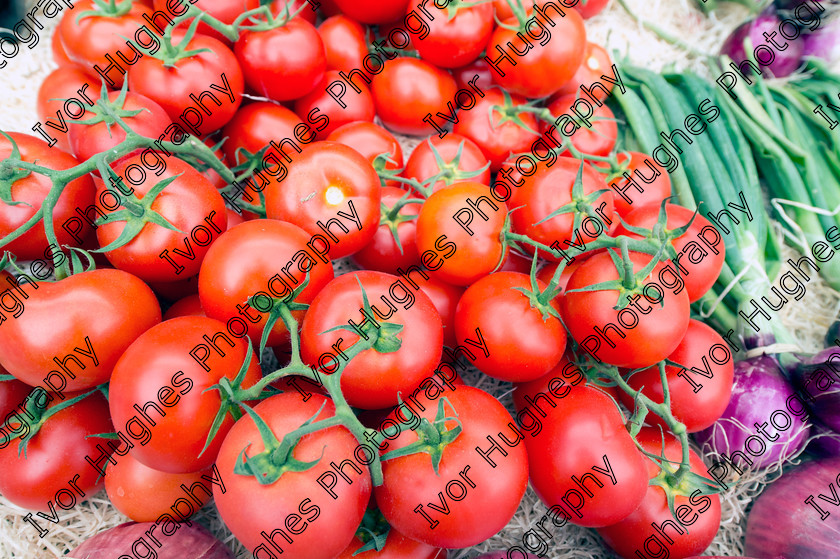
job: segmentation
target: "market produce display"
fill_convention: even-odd
[[[840,72],[840,4],[827,0],[697,1],[677,8],[699,21],[734,23],[706,53],[630,0],[241,0],[61,0],[8,11],[0,39],[0,69],[47,51],[53,70],[30,87],[36,110],[0,132],[0,558],[169,558],[433,559],[438,557],[684,559],[703,555],[798,559],[836,558],[840,436],[835,382],[840,378]],[[692,63],[662,66],[593,38],[617,11]]]

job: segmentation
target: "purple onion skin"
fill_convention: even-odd
[[[139,523],[129,522],[104,531],[92,537],[66,556],[70,559],[117,559],[122,556],[135,557],[156,557],[160,559],[235,559],[228,548],[205,529],[197,525],[178,524],[178,529],[169,536],[162,534],[161,527],[170,525],[147,522]],[[150,537],[145,533],[155,527]],[[160,548],[156,545],[155,540],[160,543]]]
[[[807,409],[780,372],[775,360],[767,356],[761,356],[736,363],[731,399],[721,418],[710,427],[695,434],[695,438],[702,448],[708,444],[715,453],[731,456],[732,451],[743,451],[753,462],[752,467],[738,457],[734,463],[740,468],[761,469],[781,460],[786,460],[804,448],[810,431]],[[745,441],[754,434],[766,444],[765,453],[754,456],[744,448]],[[791,420],[791,426],[783,431],[776,430],[771,423],[771,415],[777,410],[782,410]],[[764,431],[771,437],[779,436],[773,443],[759,433],[754,424],[767,424]],[[787,407],[786,401],[791,395],[795,398],[790,401],[791,408]],[[784,418],[777,415],[777,423],[783,423]],[[750,447],[755,451],[756,447],[754,442]]]
[[[808,444],[807,450],[821,457],[831,458],[836,457],[840,458],[840,434],[830,429],[819,423],[814,422],[812,429],[812,435],[818,436]]]
[[[748,518],[745,542],[745,552],[759,559],[837,559],[840,548],[840,512],[837,507],[817,498],[820,493],[832,500],[831,483],[836,491],[839,483],[840,458],[830,458],[807,463],[785,474],[766,489],[756,500]],[[803,501],[813,495],[815,503],[831,515],[822,520],[820,513],[809,504]]]
[[[790,75],[800,66],[804,48],[804,40],[801,36],[792,40],[785,39],[779,32],[780,20],[774,11],[766,10],[754,20],[745,23],[736,28],[724,42],[720,54],[729,56],[737,66],[748,59],[743,44],[745,38],[749,37],[753,49],[763,44],[775,55],[775,59],[765,67],[756,60],[756,64],[764,73],[767,69],[776,77],[782,77]],[[787,42],[787,47],[783,49],[776,48],[772,43],[763,36],[765,32],[778,44],[784,46]],[[766,59],[766,54],[761,54],[759,58]],[[750,72],[745,64],[744,70]]]
[[[840,347],[829,347],[802,361],[796,369],[794,376],[794,383],[815,417],[821,421],[833,431],[840,432]]]

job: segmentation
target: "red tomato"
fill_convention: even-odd
[[[172,230],[149,221],[128,244],[104,253],[109,261],[117,268],[131,273],[147,281],[173,281],[196,274],[210,245],[227,227],[227,217],[223,199],[213,185],[189,164],[177,158],[169,158],[161,175],[144,174],[142,182],[136,184],[131,176],[138,176],[130,168],[142,168],[140,154],[124,159],[113,167],[118,176],[127,178],[134,186],[123,183],[121,188],[98,181],[98,192],[106,217],[96,231],[100,246],[104,248],[119,238],[130,222],[111,217],[125,210],[128,189],[141,201],[160,181],[173,179],[151,204],[150,208],[181,231]]]
[[[271,3],[271,11],[273,15],[283,17],[298,12],[295,17],[303,19],[312,25],[316,24],[317,14],[316,8],[320,5],[316,2],[310,2],[307,0],[273,0]]]
[[[675,260],[675,266],[679,265],[681,274],[684,279],[690,302],[697,301],[713,286],[719,275],[725,261],[725,249],[720,232],[704,217],[698,212],[692,224],[686,232],[672,241],[679,258]],[[632,226],[651,229],[657,221],[660,208],[655,206],[639,207],[624,218],[625,223]],[[675,204],[665,204],[666,218],[666,233],[687,225],[694,215],[693,211]],[[641,236],[627,231],[621,225],[617,232],[637,238]]]
[[[572,274],[585,260],[583,257],[576,257],[576,259],[571,263],[566,264],[558,279],[558,288],[564,291]],[[559,263],[549,263],[540,269],[537,273],[537,278],[547,284],[550,282]]]
[[[651,366],[671,354],[679,344],[687,330],[689,318],[689,305],[686,290],[670,288],[663,284],[665,266],[659,262],[647,277],[636,279],[637,285],[632,294],[627,292],[632,301],[624,308],[617,310],[618,290],[613,288],[584,292],[574,290],[608,281],[618,280],[620,276],[608,252],[602,252],[587,259],[572,275],[567,285],[567,291],[561,299],[562,315],[572,337],[593,357],[609,364],[632,369]],[[630,252],[629,256],[635,273],[643,269],[652,257],[645,254]]]
[[[396,21],[405,15],[409,0],[334,0],[334,2],[341,12],[347,16],[361,23],[374,24],[386,23]]]
[[[103,440],[93,436],[114,431],[108,412],[108,402],[101,392],[96,392],[53,414],[41,424],[37,433],[28,441],[25,454],[19,451],[19,441],[15,440],[9,445],[5,436],[0,449],[0,491],[7,500],[16,505],[32,511],[42,511],[54,514],[61,509],[70,510],[76,503],[91,497],[102,487],[97,480],[99,473],[86,462],[85,457],[95,457],[101,455],[96,445],[103,445]],[[66,400],[57,399],[42,391],[35,401],[35,408],[40,412],[45,406],[47,412],[62,402],[85,393],[65,393]],[[32,419],[20,414],[6,429],[12,432],[30,433]]]
[[[60,68],[66,66],[75,66],[74,62],[70,60],[61,42],[61,37],[59,32],[53,32],[51,40],[51,49],[53,60]],[[42,121],[43,117],[41,117]]]
[[[116,463],[109,464],[106,470],[104,481],[109,500],[120,512],[135,522],[154,522],[164,514],[172,514],[171,506],[179,499],[184,499],[197,511],[205,505],[212,496],[212,484],[206,479],[211,477],[212,468],[192,473],[168,473],[148,467],[128,453],[124,456],[112,456]]]
[[[542,27],[537,38],[529,33],[526,39],[526,29],[521,27],[515,16],[504,21],[494,31],[487,46],[487,58],[498,61],[495,68],[491,65],[493,82],[508,90],[528,98],[540,98],[555,93],[561,86],[573,78],[584,57],[586,41],[586,34],[582,17],[575,11],[567,9],[565,17],[560,17],[551,12],[549,16],[533,15],[530,9],[527,16],[534,17]],[[515,66],[502,57],[503,53],[515,61]],[[520,57],[514,50],[526,53]],[[536,34],[529,25],[527,30]],[[551,23],[545,21],[547,17]]]
[[[388,460],[383,463],[384,484],[375,489],[376,502],[388,522],[400,532],[411,538],[433,546],[448,548],[460,548],[475,545],[498,533],[512,518],[526,489],[528,477],[528,461],[525,448],[508,412],[494,397],[479,389],[468,386],[457,386],[454,391],[448,390],[439,397],[445,397],[444,411],[459,419],[445,421],[441,428],[452,429],[459,423],[463,429],[455,440],[443,448],[437,472],[433,467],[429,453],[422,452]],[[411,400],[418,409],[412,409],[413,413],[431,422],[435,420],[438,407],[437,396],[422,394]],[[383,453],[398,449],[418,440],[417,431],[405,429],[395,439],[388,441]],[[503,450],[487,455],[494,442]],[[393,420],[400,417],[393,412],[389,417]]]
[[[357,150],[371,162],[377,172],[384,170],[402,170],[404,161],[402,149],[396,138],[387,130],[371,122],[363,121],[356,121],[341,126],[330,133],[326,140],[344,144]],[[386,180],[385,186],[399,186],[400,182],[393,180]],[[386,154],[389,160],[376,161],[380,154]]]
[[[559,157],[551,167],[541,162],[537,167],[536,172],[524,178],[523,183],[513,190],[510,206],[519,208],[511,214],[512,231],[527,236],[534,240],[563,251],[573,258],[584,249],[585,244],[593,240],[606,231],[614,220],[613,192],[604,192],[590,203],[596,210],[597,218],[580,212],[580,226],[575,228],[575,212],[559,214],[543,222],[539,223],[560,208],[570,204],[573,198],[572,190],[579,170],[583,165],[582,180],[583,195],[588,195],[606,188],[604,178],[587,164],[570,157]],[[541,251],[540,256],[553,262],[563,257],[558,254]]]
[[[383,187],[381,192],[383,211],[379,226],[372,240],[364,247],[352,256],[353,260],[363,268],[396,274],[400,268],[405,269],[420,263],[420,259],[416,242],[416,219],[408,219],[419,214],[419,203],[405,204],[394,219],[390,219],[387,214],[397,201],[406,196],[406,191],[395,187]],[[399,239],[399,246],[390,227],[396,227],[396,233]]]
[[[440,138],[436,135],[431,136],[415,147],[407,162],[403,175],[409,178],[413,178],[421,183],[436,175],[441,174],[441,178],[433,184],[433,188],[435,192],[447,186],[460,182],[475,182],[489,185],[490,179],[489,161],[483,154],[480,148],[470,139],[456,134],[448,134],[444,138]],[[437,161],[439,157],[443,165]]]
[[[529,460],[531,484],[542,501],[550,506],[558,505],[567,519],[576,524],[589,527],[607,526],[627,517],[643,499],[648,484],[647,465],[648,459],[638,451],[632,438],[624,425],[624,419],[613,400],[601,390],[572,381],[568,387],[562,377],[569,378],[571,370],[583,377],[575,366],[563,359],[557,367],[540,379],[518,386],[514,393],[518,422],[529,432],[524,435]],[[522,422],[525,417],[530,418],[528,427]]]
[[[259,0],[238,0],[234,1],[226,0],[190,0],[198,9],[226,24],[232,24],[237,17],[245,11],[257,8],[260,4]],[[186,3],[170,0],[154,0],[155,10],[175,16],[182,15],[186,10]],[[202,22],[198,24],[197,32],[203,35],[209,36],[228,44],[228,39],[207,24]],[[185,28],[190,23],[182,23],[178,28]],[[156,30],[161,31],[160,26]],[[192,18],[186,21],[191,22]],[[161,21],[155,24],[160,25]]]
[[[351,406],[367,409],[379,409],[398,404],[398,394],[408,394],[433,373],[439,362],[442,348],[442,322],[432,302],[422,291],[414,290],[397,276],[373,271],[360,271],[340,276],[328,284],[317,296],[308,310],[301,328],[301,356],[306,363],[319,368],[321,374],[332,374],[338,367],[335,344],[345,350],[361,337],[352,332],[344,331],[327,332],[331,327],[348,324],[349,319],[360,325],[366,317],[358,310],[363,307],[362,287],[367,295],[376,325],[360,326],[368,337],[377,336],[382,349],[377,345],[364,351],[349,362],[341,374],[341,391]],[[398,334],[389,333],[380,325],[384,322],[403,326]],[[393,337],[400,341],[399,349],[393,351]],[[333,355],[332,359],[323,358],[325,354]]]
[[[86,112],[82,113],[77,103],[68,103],[68,108],[81,119],[86,120],[92,116],[88,109],[100,98],[100,82],[92,77],[79,65],[72,63],[68,63],[51,72],[44,80],[38,90],[37,103],[37,111],[39,119],[42,123],[48,119],[62,128],[61,118],[68,124],[72,124],[72,117],[64,109],[66,99],[76,98],[82,105]],[[70,145],[67,133],[50,128],[48,133],[57,140],[57,146],[63,150],[70,152]],[[155,138],[160,133],[156,129]],[[55,33],[53,37],[58,37],[59,33]]]
[[[0,380],[0,416],[4,421],[7,417],[15,408],[24,403],[32,390],[32,387],[14,378],[4,380]],[[8,372],[0,365],[0,378],[4,375],[8,375]]]
[[[601,12],[605,8],[609,1],[610,0],[579,0],[574,7],[581,15],[585,19],[591,18]]]
[[[428,279],[421,277],[414,276],[421,290],[431,299],[437,310],[442,320],[445,345],[453,347],[457,345],[454,326],[457,304],[464,292],[464,288],[447,283],[429,275]]]
[[[214,487],[214,498],[221,517],[236,537],[256,556],[267,556],[278,548],[290,556],[314,559],[330,559],[337,556],[350,543],[362,518],[371,494],[371,478],[366,466],[354,465],[354,456],[368,456],[355,451],[359,445],[351,433],[343,426],[335,426],[303,436],[291,452],[292,457],[301,462],[316,462],[315,466],[303,471],[282,471],[282,456],[266,456],[264,442],[253,419],[248,415],[237,422],[226,437],[217,461],[218,471],[226,486],[224,493]],[[330,400],[317,393],[304,402],[297,393],[282,393],[264,400],[252,410],[265,422],[277,440],[317,415],[318,422],[333,416],[336,409]],[[253,475],[233,474],[235,468],[259,455],[268,458],[267,474],[280,476],[271,484]],[[319,476],[333,472],[329,464],[346,464],[346,460],[355,467],[344,465],[344,472],[349,482],[339,476],[329,493],[321,483],[328,484],[329,476],[319,483]],[[292,544],[283,536],[293,534]]]
[[[278,142],[285,138],[303,142],[305,137],[310,142],[313,138],[307,127],[293,111],[281,105],[269,102],[254,102],[242,107],[223,129],[222,136],[228,138],[223,147],[227,160],[233,164],[238,164],[245,161],[240,151],[245,150],[250,154],[254,154],[269,145],[270,141]],[[275,148],[269,148],[268,152],[272,152]],[[278,158],[282,157],[277,153]]]
[[[202,452],[221,404],[220,391],[207,390],[223,377],[233,380],[245,361],[249,346],[244,340],[231,335],[224,323],[205,317],[189,316],[165,321],[147,331],[132,343],[115,365],[109,388],[110,410],[116,429],[138,442],[132,449],[133,456],[144,464],[164,472],[185,473],[206,469],[214,463],[223,439],[235,422],[226,414],[206,451]],[[242,384],[247,389],[261,378],[260,366],[253,355]]]
[[[639,552],[652,556],[663,556],[663,552],[674,558],[683,558],[702,553],[712,541],[720,526],[721,512],[720,497],[716,495],[703,495],[697,490],[686,496],[677,494],[673,504],[677,519],[672,515],[668,507],[664,491],[660,486],[650,485],[639,507],[621,522],[596,530],[606,542],[622,559],[637,559]],[[663,437],[658,428],[643,428],[636,438],[644,450],[662,456]],[[679,464],[682,455],[679,440],[666,432],[664,439],[664,457]],[[696,453],[691,449],[690,454],[691,472],[701,476],[707,476],[707,467]],[[652,461],[648,461],[648,475],[652,478],[659,473],[659,468]]]
[[[399,133],[413,135],[425,135],[433,131],[432,126],[423,119],[438,112],[448,115],[455,110],[455,96],[457,89],[454,79],[446,72],[422,60],[408,57],[399,57],[385,63],[383,70],[372,78],[371,90],[378,115],[386,127]]]
[[[363,58],[368,55],[365,27],[344,15],[335,15],[323,21],[318,28],[318,32],[324,44],[328,69],[341,71],[349,73],[356,69],[363,69]]]
[[[533,141],[537,139],[538,121],[532,113],[519,113],[516,108],[525,103],[525,99],[519,95],[511,94],[511,107],[505,107],[504,95],[501,89],[493,88],[486,91],[484,97],[477,100],[476,104],[471,110],[458,112],[459,121],[453,126],[453,132],[469,138],[478,145],[491,164],[490,171],[498,171],[510,154],[529,151]],[[522,127],[511,119],[518,116],[528,129]]]
[[[465,345],[465,339],[475,338],[479,329],[485,341],[489,355],[475,350],[476,359],[472,362],[481,371],[497,379],[516,382],[529,381],[544,375],[556,365],[563,355],[566,344],[566,333],[559,319],[547,313],[550,308],[559,314],[559,304],[554,300],[541,309],[519,289],[530,290],[531,284],[529,275],[512,272],[498,272],[482,278],[469,287],[459,301],[455,317],[455,329],[459,345]],[[545,290],[546,285],[537,279],[539,291]]]
[[[361,249],[373,238],[379,226],[381,190],[379,180],[371,165],[360,153],[349,147],[333,142],[317,142],[305,148],[289,165],[288,174],[284,180],[271,182],[265,190],[266,213],[269,218],[285,220],[297,225],[312,235],[328,234],[333,243],[330,253],[331,258],[336,259],[351,255]],[[337,218],[342,227],[332,226],[333,232],[327,233],[321,223]]]
[[[731,353],[724,339],[709,326],[692,319],[689,323],[685,336],[675,350],[668,356],[668,360],[678,363],[683,367],[665,366],[671,402],[671,408],[674,418],[685,424],[687,432],[697,432],[710,426],[722,415],[730,400],[734,375],[734,368]],[[628,384],[636,390],[642,390],[649,398],[659,403],[663,402],[663,392],[659,367],[652,367],[629,377]],[[666,425],[656,414],[649,413],[646,420],[653,425]],[[632,410],[633,404],[632,399],[622,391],[622,402]]]
[[[127,133],[108,116],[103,115],[104,119],[96,124],[80,124],[72,122],[68,123],[67,137],[69,141],[73,155],[81,161],[85,161],[97,154],[108,150],[116,146],[125,140]],[[109,101],[116,105],[118,111],[121,107],[125,111],[141,111],[134,116],[122,116],[123,121],[136,133],[147,137],[158,138],[172,122],[164,109],[154,101],[142,95],[132,92],[126,92],[124,102],[120,103],[116,100],[121,96],[120,92],[113,91],[108,94]],[[87,120],[95,118],[94,112],[88,112],[82,119]]]
[[[598,100],[603,101],[612,90],[614,83],[601,79],[602,74],[612,77],[612,61],[606,49],[595,43],[587,42],[583,61],[572,78],[567,82],[556,92],[551,101],[557,96],[569,94],[578,94],[587,99],[592,99],[578,91],[583,85],[588,91],[597,80],[603,87],[607,89],[607,93],[598,88],[591,91]]]
[[[328,256],[311,254],[308,250],[321,249],[322,245],[316,241],[310,246],[311,236],[300,228],[290,223],[267,219],[244,222],[229,230],[216,241],[206,255],[199,274],[199,293],[202,307],[208,316],[229,323],[240,321],[246,325],[250,339],[257,343],[261,338],[267,319],[266,299],[270,297],[286,299],[304,280],[309,270],[309,283],[294,301],[307,305],[334,276],[332,265]],[[288,339],[288,333],[282,321],[278,319],[267,341],[269,346],[278,345]],[[304,311],[295,309],[292,313],[299,322],[303,318]],[[251,299],[263,292],[258,301]]]
[[[470,5],[464,4],[446,6],[440,9],[435,3],[427,8],[429,16],[427,24],[430,30],[416,34],[411,34],[412,44],[423,59],[439,67],[452,68],[462,66],[476,60],[485,48],[489,40],[494,27],[493,6],[488,3]],[[417,9],[415,5],[409,4],[408,14]]]
[[[339,71],[331,70],[326,72],[317,87],[310,93],[302,97],[295,102],[295,111],[301,119],[306,119],[311,123],[327,121],[324,125],[316,127],[316,137],[321,140],[326,139],[329,134],[340,126],[356,121],[365,121],[372,122],[376,115],[372,96],[368,88],[363,84],[357,84],[362,93],[357,93],[351,88],[345,95],[341,96],[341,105],[328,93],[329,85],[339,79]]]
[[[663,200],[671,196],[671,183],[668,173],[663,173],[646,154],[638,152],[620,152],[617,157],[620,168],[616,173],[607,176],[608,184],[615,192],[614,200],[616,213],[623,218],[627,217],[631,212],[637,208],[650,205],[658,208]],[[606,172],[600,163],[594,162],[593,167],[601,172]]]
[[[79,246],[90,230],[89,222],[76,216],[76,209],[83,211],[94,202],[95,188],[90,176],[85,175],[71,182],[64,188],[53,210],[52,224],[58,241],[61,245]],[[40,208],[52,187],[52,181],[45,175],[23,171],[11,186],[11,200],[24,203],[15,205],[0,203],[0,238],[10,234],[29,220]],[[18,146],[21,161],[39,164],[51,169],[62,170],[76,166],[80,163],[69,154],[57,148],[51,148],[41,139],[23,133],[9,132],[8,134]],[[48,245],[42,218],[38,223],[18,238],[3,245],[3,250],[8,250],[22,260],[49,258],[52,251]],[[12,143],[5,137],[0,137],[0,159],[6,159],[12,155]]]
[[[111,65],[106,55],[115,60],[145,60],[149,58],[126,45],[126,38],[134,38],[136,32],[146,24],[143,15],[151,16],[153,11],[138,2],[132,3],[126,13],[115,16],[95,14],[102,11],[93,0],[79,0],[73,4],[74,10],[64,11],[57,32],[60,36],[61,44],[68,58],[73,62],[83,66],[93,77],[98,75],[93,67],[98,65],[103,71]],[[107,84],[114,88],[120,88],[126,75],[115,68],[106,74],[109,80]],[[78,20],[80,13],[90,11],[95,13]],[[99,76],[95,82],[99,84]]]
[[[159,304],[148,286],[131,274],[114,269],[100,269],[77,274],[57,282],[42,282],[33,290],[24,282],[21,287],[28,295],[18,317],[8,317],[0,323],[0,362],[10,374],[32,386],[48,384],[58,392],[83,390],[107,382],[118,359],[129,345],[141,334],[159,322],[161,317]]]
[[[507,248],[502,245],[500,237],[507,213],[507,206],[501,202],[495,202],[487,197],[488,190],[487,186],[472,182],[464,182],[450,186],[432,194],[421,209],[417,223],[417,244],[422,264],[441,280],[457,285],[468,285],[492,271],[506,256]],[[471,209],[468,201],[474,202],[483,196],[487,199],[481,201],[481,215]]]
[[[174,318],[182,316],[206,316],[201,306],[199,294],[190,295],[174,303],[166,312],[163,317],[164,320],[168,320]]]
[[[467,65],[459,68],[456,68],[451,71],[459,89],[470,88],[469,83],[472,82],[480,91],[485,92],[493,86],[490,67],[483,58],[479,58]]]
[[[595,106],[593,110],[593,116],[589,118],[592,127],[582,126],[575,121],[575,129],[566,131],[566,125],[557,126],[543,122],[540,127],[544,131],[552,129],[551,138],[556,138],[561,144],[568,137],[577,150],[587,155],[606,156],[612,151],[615,145],[618,129],[615,115],[607,105],[603,103],[601,107]],[[578,99],[577,94],[572,93],[557,98],[549,103],[548,108],[553,116],[570,114],[570,109]],[[554,145],[555,141],[547,140],[548,145]],[[570,122],[571,116],[566,122]]]
[[[197,136],[204,136],[220,128],[229,122],[240,105],[244,88],[242,71],[232,51],[222,41],[203,35],[196,35],[188,42],[187,49],[202,51],[177,61],[171,65],[165,65],[163,61],[147,56],[140,59],[128,71],[128,80],[130,89],[155,101],[164,109],[173,121],[183,123],[187,132]],[[173,31],[172,44],[177,45],[184,39],[185,31]]]
[[[293,18],[281,26],[266,30],[244,30],[233,48],[241,68],[247,85],[262,95],[278,101],[297,99],[313,91],[322,79],[326,68],[326,57],[323,43],[313,24],[300,18]]]

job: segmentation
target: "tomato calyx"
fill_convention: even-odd
[[[402,344],[402,340],[398,335],[404,329],[403,325],[394,323],[382,322],[377,326],[370,321],[366,321],[361,328],[355,326],[345,325],[341,325],[328,329],[320,334],[323,334],[335,331],[344,330],[357,335],[361,334],[364,339],[369,343],[374,350],[380,353],[392,353],[398,351]],[[363,287],[360,280],[357,275],[356,279],[362,292],[363,304],[363,309],[365,314],[370,317],[375,316],[370,306],[366,292]]]
[[[401,254],[405,254],[398,232],[398,226],[403,223],[409,222],[417,219],[418,215],[401,215],[400,212],[403,207],[409,204],[416,203],[421,204],[425,201],[423,199],[411,198],[411,192],[407,192],[389,208],[385,202],[381,202],[381,207],[380,226],[387,226]]]
[[[94,115],[92,118],[76,121],[76,124],[87,125],[93,125],[104,122],[109,132],[112,126],[118,123],[118,118],[134,117],[145,111],[150,113],[149,109],[143,108],[132,110],[125,109],[124,106],[128,90],[128,84],[127,80],[124,82],[119,94],[112,103],[109,98],[108,90],[104,85],[104,79],[100,97],[95,104],[87,109],[90,112]]]
[[[538,310],[541,314],[543,321],[546,322],[551,315],[562,322],[561,314],[549,303],[563,291],[558,286],[559,278],[562,272],[565,267],[565,263],[561,261],[558,265],[551,280],[545,290],[540,291],[537,281],[537,269],[536,264],[538,259],[535,253],[532,262],[531,269],[529,274],[530,280],[530,289],[515,287],[511,289],[521,292],[528,299],[530,307]]]
[[[506,0],[506,2],[510,8],[519,25],[509,25],[504,23],[497,18],[494,13],[494,17],[497,25],[506,29],[516,32],[525,32],[527,25],[527,11],[522,0]]]
[[[91,0],[97,9],[83,11],[77,16],[76,21],[77,25],[83,18],[95,17],[118,18],[129,13],[133,5],[133,0],[123,0],[118,2],[117,0]]]
[[[491,105],[488,109],[488,118],[492,129],[495,129],[506,122],[512,122],[521,128],[536,135],[540,135],[538,131],[534,130],[524,122],[520,116],[523,113],[532,113],[544,118],[549,118],[553,121],[551,114],[547,108],[540,108],[533,105],[538,101],[533,101],[525,104],[515,105],[513,103],[512,98],[507,90],[502,89],[502,93],[504,98],[504,104],[500,105]],[[499,117],[498,121],[494,121],[493,114],[494,112],[498,113]]]
[[[17,144],[5,131],[0,132],[10,143],[12,148],[9,158],[0,162],[0,200],[8,205],[21,205],[32,206],[25,202],[12,200],[11,189],[14,183],[30,175],[32,171],[14,166],[12,162],[21,158],[21,154]]]
[[[302,436],[340,423],[336,417],[314,422],[326,404],[326,400],[315,414],[303,423],[301,427],[292,431],[279,440],[260,416],[248,406],[243,406],[244,411],[254,420],[265,448],[263,452],[251,456],[247,455],[248,446],[242,450],[237,458],[233,473],[246,476],[252,476],[262,485],[269,485],[275,483],[285,472],[302,472],[310,469],[318,463],[320,459],[309,462],[303,462],[294,458],[293,453]]]
[[[20,435],[13,435],[11,439],[20,438],[18,453],[26,457],[28,442],[36,436],[48,419],[60,411],[69,407],[89,396],[100,391],[104,391],[106,385],[102,385],[85,392],[54,406],[47,408],[47,404],[53,399],[43,387],[36,387],[27,398],[23,407],[24,414],[30,418],[26,432]],[[13,428],[8,418],[0,427],[6,430],[7,426],[10,433],[22,427]]]
[[[355,537],[361,541],[363,545],[353,552],[353,556],[370,550],[381,551],[385,546],[391,527],[386,520],[384,516],[378,508],[372,506],[366,510],[359,527],[356,532]]]
[[[398,449],[389,452],[380,457],[383,461],[420,453],[429,454],[435,474],[439,476],[439,466],[443,456],[444,449],[458,438],[463,429],[462,424],[455,409],[446,397],[442,397],[438,403],[438,409],[433,423],[422,417],[419,425],[415,430],[418,440]],[[457,425],[450,429],[446,427],[446,421],[456,421]],[[452,409],[454,416],[446,416],[445,405]],[[402,403],[401,398],[398,405]],[[413,416],[413,412],[409,411]]]
[[[179,41],[178,45],[174,45],[172,41],[172,32],[176,25],[171,25],[167,27],[160,39],[160,47],[154,52],[150,49],[146,50],[145,54],[162,62],[164,67],[169,68],[175,68],[178,61],[206,52],[213,52],[208,48],[202,48],[189,50],[187,47],[195,35],[198,25],[206,14],[203,12],[199,11],[198,15],[192,20],[183,38]]]
[[[430,140],[428,143],[438,168],[439,172],[425,181],[424,184],[428,189],[438,181],[443,181],[445,186],[449,186],[456,182],[472,179],[481,175],[489,169],[490,165],[489,161],[481,168],[473,171],[469,171],[460,169],[460,163],[466,140],[461,140],[455,156],[450,162],[446,162],[441,155],[439,151]],[[428,192],[423,194],[427,197],[432,193]]]
[[[126,221],[125,226],[118,237],[107,246],[92,251],[101,254],[124,246],[133,240],[141,231],[147,223],[153,223],[161,227],[180,233],[184,233],[166,220],[162,215],[151,209],[151,205],[167,186],[180,177],[183,173],[159,181],[142,199],[138,198],[133,194],[126,195],[121,204],[126,208],[96,219],[95,225],[100,226],[107,222],[120,221]],[[109,166],[107,172],[113,180],[122,180]]]

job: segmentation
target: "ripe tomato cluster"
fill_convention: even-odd
[[[542,500],[572,523],[596,528],[624,558],[651,549],[650,534],[671,522],[667,545],[672,558],[701,553],[719,528],[720,504],[685,436],[714,422],[728,403],[733,367],[724,339],[690,315],[690,305],[712,287],[723,266],[724,243],[705,218],[670,202],[671,182],[641,153],[616,150],[617,124],[605,100],[622,80],[603,48],[587,42],[583,20],[604,8],[605,0],[513,2],[302,0],[165,2],[80,0],[62,21],[52,47],[60,67],[45,80],[37,98],[43,139],[14,132],[0,137],[0,232],[7,289],[0,294],[0,404],[0,494],[53,520],[104,485],[115,507],[136,521],[185,521],[212,494],[224,522],[256,557],[335,558],[362,550],[372,556],[428,557],[480,543],[502,530],[515,513],[529,481]],[[482,374],[514,384],[514,414],[495,397],[459,379],[467,360]],[[424,136],[409,154],[394,133]],[[344,258],[357,270],[336,277],[333,264]],[[266,349],[272,349],[280,365],[269,371]],[[705,376],[700,395],[687,375]],[[40,259],[27,270],[18,261]]]

